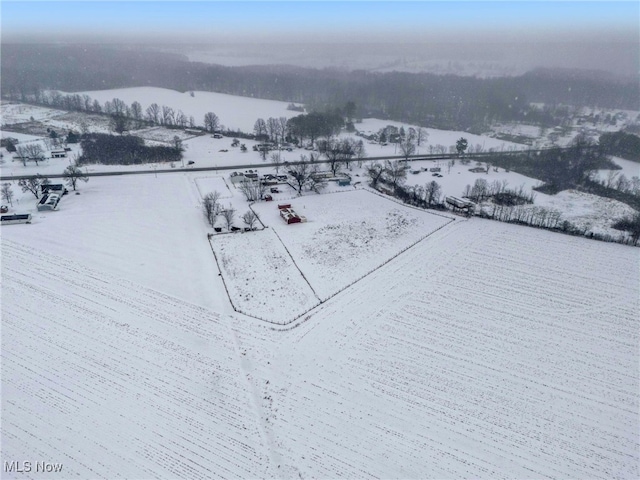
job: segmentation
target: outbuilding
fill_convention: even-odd
[[[37,206],[38,211],[48,211],[57,210],[59,202],[61,197],[59,195],[51,193],[52,194],[47,194],[42,197],[38,203]]]
[[[23,223],[30,224],[31,222],[31,214],[14,214],[10,215],[2,215],[0,218],[0,222],[2,225],[19,224]]]

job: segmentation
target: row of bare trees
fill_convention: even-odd
[[[39,174],[32,177],[18,180],[18,185],[23,192],[31,192],[38,200],[42,191],[42,187],[52,182],[46,177]],[[80,181],[85,183],[89,181],[88,176],[76,165],[74,164],[67,167],[63,173],[63,178],[66,184],[75,191]],[[10,182],[5,182],[0,187],[0,198],[13,206],[14,193]]]
[[[258,118],[254,125],[254,134],[257,140],[269,140],[277,144],[284,142],[288,132],[288,119],[285,117],[271,117],[267,119]]]
[[[507,180],[496,180],[490,183],[486,180],[481,178],[476,180],[473,186],[467,185],[462,195],[476,202],[482,202],[489,199],[493,199],[494,203],[507,205],[530,204],[534,203],[536,193],[532,191],[527,192],[524,183],[515,189],[509,189]]]
[[[223,207],[220,203],[220,199],[221,195],[217,190],[204,196],[202,203],[202,208],[204,216],[211,227],[213,228],[219,215],[222,218],[227,231],[231,230],[236,213],[236,211],[230,203],[227,207]],[[259,218],[251,209],[240,217],[242,221],[246,224],[249,229],[253,230]]]

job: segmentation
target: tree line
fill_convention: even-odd
[[[81,142],[82,154],[78,159],[78,165],[86,164],[125,165],[164,162],[173,162],[180,161],[182,157],[182,149],[175,146],[170,147],[164,146],[146,146],[143,139],[132,135],[120,136],[96,133],[83,135]]]
[[[106,46],[4,45],[1,61],[3,81],[0,87],[2,95],[18,99],[49,89],[72,91],[154,85],[181,91],[201,90],[306,104],[313,110],[327,110],[351,101],[360,106],[354,117],[372,116],[442,129],[461,129],[476,132],[497,121],[549,121],[548,114],[530,105],[530,102],[638,109],[638,83],[599,76],[577,75],[573,72],[539,70],[517,77],[484,79],[422,73],[347,71],[278,66],[225,67],[188,61],[185,57],[166,53],[127,50]]]

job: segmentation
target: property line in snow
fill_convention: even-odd
[[[236,307],[233,302],[220,267],[220,264],[211,243],[211,238],[215,236],[211,234],[207,236],[213,254],[228,297],[231,305],[236,312],[244,315],[270,324],[276,326],[289,327],[287,328],[278,328],[272,327],[273,330],[280,331],[287,331],[300,325],[310,319],[315,310],[334,297],[355,285],[357,283],[394,260],[401,255],[441,229],[455,221],[457,217],[452,217],[432,212],[413,206],[405,204],[394,198],[383,195],[377,191],[364,187],[360,188],[366,191],[375,194],[387,200],[392,201],[401,205],[448,219],[448,222],[436,228],[390,257],[377,266],[362,275],[340,289],[324,298],[320,298],[313,287],[295,261],[292,255],[276,231],[272,229],[278,239],[291,259],[294,265],[298,270],[318,300],[317,304],[294,317],[289,321],[279,322],[248,313]],[[341,191],[324,192],[319,195],[352,192],[351,190],[339,190]],[[260,222],[264,228],[269,228],[262,223],[258,216]],[[297,321],[306,315],[302,321]],[[250,209],[255,202],[249,205]],[[290,197],[293,199],[298,197]]]
[[[291,259],[294,265],[298,270],[307,284],[308,284],[314,295],[321,304],[322,300],[318,295],[315,290],[302,271],[297,264],[294,258],[289,251],[289,250],[280,237],[274,228],[273,231],[280,242]]]
[[[216,265],[219,271],[219,275],[222,280],[223,285],[228,298],[230,303],[232,307],[235,312],[243,313],[245,312],[239,312],[233,302],[223,275],[222,276],[222,271],[220,267],[220,264],[214,250],[212,245],[211,244],[211,237],[207,236],[208,241],[216,263]]]

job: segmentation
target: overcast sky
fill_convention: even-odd
[[[128,1],[46,1],[42,2],[22,1],[15,2],[2,0],[1,4],[3,40],[45,35],[49,38],[64,34],[78,34],[96,38],[109,36],[118,39],[133,37],[164,36],[191,41],[210,39],[250,40],[262,37],[277,40],[303,35],[307,40],[343,41],[345,37],[367,41],[387,36],[389,40],[414,40],[439,34],[452,38],[491,33],[508,34],[552,35],[585,33],[610,34],[619,37],[635,34],[638,41],[640,10],[638,1],[607,2],[505,1],[488,2],[480,1],[450,1],[376,2],[364,1],[332,2],[326,1],[244,2],[200,1],[195,2],[153,1],[132,2]]]
[[[203,43],[214,44],[243,42],[256,44],[282,42],[291,44],[312,43],[421,43],[433,49],[435,44],[457,43],[477,50],[478,46],[495,44],[509,47],[513,56],[521,48],[527,55],[545,53],[553,66],[561,66],[566,59],[567,65],[615,70],[626,74],[639,72],[640,26],[640,1],[531,1],[508,0],[488,2],[484,1],[315,1],[254,2],[190,1],[11,1],[1,0],[0,4],[2,41],[54,42],[58,41],[162,43]]]

